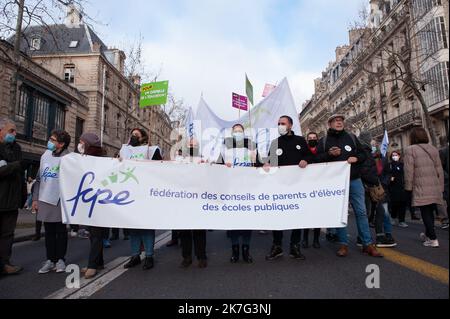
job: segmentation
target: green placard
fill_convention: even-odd
[[[167,103],[168,89],[168,81],[163,81],[159,82],[155,82],[141,85],[140,103],[140,107],[143,108],[150,106],[163,105]]]

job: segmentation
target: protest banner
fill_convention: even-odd
[[[199,164],[181,164],[162,162],[123,160],[83,156],[73,153],[64,157],[61,162],[61,177],[60,188],[63,223],[117,228],[154,229],[267,230],[266,229],[278,230],[304,228],[335,228],[344,227],[347,223],[348,200],[350,175],[350,165],[344,162],[311,165],[302,170],[298,166],[274,168],[268,173],[261,168],[229,168],[221,165]]]
[[[163,81],[159,82],[155,82],[141,85],[140,106],[142,108],[152,106],[163,105],[167,103],[168,89],[168,81]]]

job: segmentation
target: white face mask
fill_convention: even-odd
[[[394,156],[392,157],[393,161],[398,162],[400,159],[400,157],[398,156]]]
[[[85,150],[85,148],[84,144],[79,143],[77,147],[78,151],[80,154],[84,154]]]
[[[234,139],[238,142],[242,142],[244,140],[245,136],[243,132],[234,132],[233,135]]]
[[[287,135],[288,133],[288,127],[285,125],[280,125],[279,127],[278,125],[278,130],[280,135],[283,136]]]

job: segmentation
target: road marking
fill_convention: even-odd
[[[383,254],[385,259],[419,273],[427,277],[431,278],[444,284],[449,286],[449,270],[445,268],[425,261],[408,255],[403,254],[395,250],[391,249],[386,249],[378,248]]]
[[[88,280],[83,277],[80,278],[80,289],[63,288],[48,296],[44,299],[84,299],[88,298],[122,275],[128,270],[123,267],[125,263],[129,260],[129,257],[119,257],[109,263],[105,266],[105,270],[102,271],[93,279]],[[155,240],[155,245],[154,249],[157,250],[171,240],[171,230],[158,236]]]

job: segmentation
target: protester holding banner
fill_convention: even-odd
[[[310,151],[314,156],[317,155],[318,139],[319,141],[318,134],[314,132],[310,132],[309,134],[308,132],[307,139],[308,147]],[[321,247],[319,242],[321,230],[320,228],[319,228],[314,229],[313,247],[317,249]],[[305,229],[303,232],[302,248],[309,248],[309,229]]]
[[[38,220],[44,223],[47,260],[39,271],[40,274],[44,274],[54,270],[58,273],[65,272],[66,267],[65,262],[65,257],[67,250],[68,234],[66,225],[62,223],[62,219],[59,184],[60,178],[60,166],[61,158],[70,152],[66,149],[70,146],[71,137],[65,130],[53,130],[47,145],[47,151],[41,156],[40,166],[33,192],[33,210],[38,212]]]
[[[182,254],[183,262],[182,260],[181,267],[183,268],[187,268],[192,265],[193,260],[192,255],[193,244],[194,246],[194,252],[197,259],[199,268],[207,268],[206,241],[206,230],[180,230],[179,235],[181,240]],[[204,163],[201,156],[198,143],[195,138],[190,138],[187,147],[184,151],[184,156],[190,163],[199,164]]]
[[[314,158],[309,149],[305,138],[294,134],[296,133],[292,130],[293,124],[293,119],[288,116],[281,116],[278,122],[278,126],[280,137],[272,142],[269,151],[269,162],[264,165],[267,170],[270,167],[293,166],[295,165],[304,168],[310,163],[314,163]],[[295,259],[304,260],[305,256],[301,252],[300,248],[301,234],[301,229],[296,229],[291,231],[290,250],[290,256]],[[282,243],[283,235],[283,231],[273,231],[273,245],[270,253],[266,256],[266,260],[274,260],[284,255],[283,254]]]
[[[120,151],[120,155],[121,159],[148,160],[162,160],[160,149],[156,146],[149,146],[148,144],[149,138],[146,132],[139,128],[131,130],[131,136],[128,145],[124,145]],[[132,229],[130,232],[130,239],[132,254],[130,261],[123,267],[127,268],[131,268],[136,266],[141,263],[140,255],[142,242],[143,244],[146,256],[144,262],[143,269],[146,270],[153,268],[154,264],[153,256],[154,254],[155,230]]]
[[[104,240],[108,238],[109,232],[109,228],[97,227],[89,226],[90,238],[90,249],[88,263],[87,267],[81,270],[87,280],[96,276],[98,271],[104,268],[103,249]],[[106,156],[106,152],[101,146],[100,138],[95,133],[84,133],[80,138],[80,142],[77,147],[80,154],[97,157],[102,157]]]
[[[436,234],[434,224],[435,220],[434,213],[437,204],[443,204],[443,200],[442,195],[444,191],[444,173],[438,150],[434,146],[430,145],[428,135],[425,129],[416,127],[410,133],[410,146],[406,149],[404,158],[405,178],[405,187],[406,191],[412,192],[412,206],[420,208],[425,229],[425,233],[421,233],[420,237],[425,247],[438,248],[439,244]]]
[[[358,232],[363,244],[363,253],[376,257],[382,257],[373,244],[369,226],[365,204],[365,191],[360,172],[361,164],[368,158],[361,144],[354,134],[348,133],[345,129],[345,116],[341,114],[335,114],[328,119],[329,129],[326,136],[319,141],[318,154],[318,159],[323,162],[347,161],[351,166],[351,175],[349,199],[355,213]],[[337,255],[345,258],[348,254],[348,246],[347,227],[337,229],[337,234],[341,245]]]
[[[256,144],[249,139],[245,137],[245,131],[244,126],[240,124],[237,124],[232,127],[232,138],[225,139],[222,151],[217,163],[218,164],[225,165],[230,168],[233,167],[260,167],[263,165],[258,153]],[[252,232],[251,230],[233,230],[229,232],[232,245],[232,255],[230,259],[231,263],[237,263],[239,260],[240,252],[239,237],[242,237],[242,256],[245,263],[252,263],[253,261],[249,251]]]

